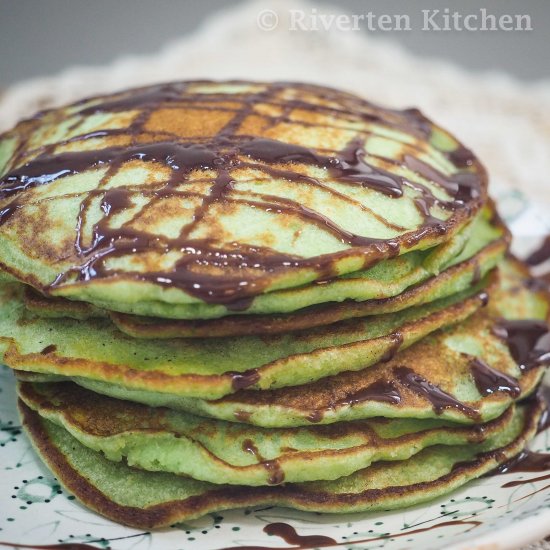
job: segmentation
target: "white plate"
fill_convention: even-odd
[[[299,543],[285,542],[281,537],[265,535],[263,528],[270,523],[281,522],[292,526],[300,536],[319,535],[332,538],[343,549],[363,549],[382,548],[393,550],[409,548],[459,550],[485,549],[497,550],[512,549],[547,536],[550,532],[550,471],[539,473],[516,473],[483,478],[470,483],[458,491],[425,505],[387,513],[334,515],[306,513],[285,509],[264,507],[210,514],[201,519],[153,533],[146,533],[116,524],[88,511],[63,490],[35,455],[26,438],[18,429],[19,421],[16,414],[13,377],[9,369],[0,366],[0,542],[4,544],[45,545],[74,544],[72,548],[65,545],[65,550],[78,550],[87,547],[146,550],[217,550],[230,547],[297,548]],[[522,253],[536,245],[537,238],[550,231],[550,224],[546,213],[529,204],[521,193],[515,192],[500,196],[501,210],[517,236],[516,247]],[[550,451],[550,429],[539,435],[530,447],[537,451]],[[512,488],[502,487],[508,482],[522,479],[531,481]]]

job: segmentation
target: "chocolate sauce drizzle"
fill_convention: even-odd
[[[523,473],[536,472],[542,472],[550,470],[550,454],[544,453],[537,453],[526,449],[510,460],[500,465],[497,469],[493,471],[494,475],[498,474],[515,473],[519,472]]]
[[[413,370],[405,366],[401,366],[394,369],[395,376],[399,382],[412,391],[426,398],[432,405],[433,409],[438,415],[442,414],[445,409],[454,408],[460,411],[469,417],[477,420],[481,419],[478,411],[466,405],[413,371]]]
[[[242,442],[242,448],[244,452],[251,453],[262,466],[266,469],[269,474],[268,481],[269,485],[278,485],[284,482],[285,474],[278,460],[265,460],[252,440],[247,439]]]
[[[328,411],[369,401],[376,401],[399,405],[404,398],[397,383],[413,392],[426,398],[431,404],[435,413],[439,415],[443,413],[445,409],[455,408],[474,420],[480,420],[480,412],[460,401],[406,366],[399,366],[392,369],[392,380],[377,380],[365,388],[335,400],[325,409],[311,410],[306,417],[309,422],[316,423],[320,422]],[[515,379],[493,369],[477,359],[471,362],[472,376],[483,396],[498,391],[506,392],[515,397],[519,396],[521,389]]]
[[[279,537],[292,546],[292,550],[303,550],[333,546],[353,546],[366,543],[403,537],[430,531],[434,529],[455,526],[467,526],[469,531],[483,524],[482,521],[469,519],[459,520],[458,519],[437,523],[430,526],[413,529],[408,529],[398,533],[388,533],[383,535],[355,540],[349,539],[343,542],[338,542],[331,537],[320,535],[299,535],[293,527],[285,523],[279,522],[266,525],[263,530],[267,534]],[[278,550],[274,547],[258,546],[240,546],[224,548],[223,550]]]
[[[311,547],[322,547],[336,544],[335,538],[319,535],[311,535],[307,536],[299,535],[291,525],[281,522],[268,524],[263,530],[266,534],[278,536],[288,543],[300,547],[298,548]]]
[[[532,451],[528,449],[525,449],[517,455],[503,462],[496,468],[485,475],[492,476],[513,473],[541,473],[550,471],[550,454]],[[538,423],[537,430],[537,434],[543,432],[550,427],[550,387],[541,384],[535,395],[529,397],[527,401],[532,401],[536,403],[541,403],[545,406]],[[550,473],[541,476],[514,480],[503,484],[502,488],[512,488],[531,483],[550,479]]]
[[[230,376],[232,385],[232,388],[236,391],[248,388],[252,386],[257,383],[260,379],[260,374],[258,369],[250,369],[243,372],[229,371],[225,374]]]
[[[526,452],[521,454],[523,455],[518,458],[517,466],[511,466],[519,468],[518,470],[509,470],[507,471],[536,472],[548,471],[550,468],[550,455]],[[550,479],[550,473],[533,478],[520,479],[507,482],[502,485],[502,488],[514,488],[520,486]]]
[[[352,406],[359,403],[367,401],[377,401],[395,404],[399,404],[401,400],[401,396],[398,391],[394,382],[392,381],[378,380],[367,387],[354,393],[348,395],[343,399],[335,402],[335,407],[346,406]]]
[[[480,299],[482,306],[482,307],[486,307],[489,303],[490,299],[490,297],[488,293],[484,291],[483,291],[478,294],[478,298]]]
[[[44,355],[52,353],[56,351],[57,350],[57,346],[52,344],[53,345],[49,345],[42,349],[40,353]]]
[[[517,398],[521,393],[521,388],[517,379],[504,373],[494,369],[478,358],[474,358],[470,363],[470,371],[478,390],[483,397],[498,392],[508,393],[512,397]]]
[[[513,488],[519,486],[533,483],[550,479],[550,474],[545,475],[534,478],[517,480],[516,480],[505,483],[502,486],[502,488]],[[549,486],[547,486],[543,489],[547,490]]]
[[[332,123],[307,123],[292,116],[295,110],[331,115],[341,123],[376,122],[427,139],[431,131],[431,123],[416,110],[396,111],[376,107],[359,98],[333,90],[309,85],[284,83],[260,85],[258,91],[234,94],[193,92],[191,87],[199,82],[158,85],[108,97],[93,103],[80,101],[82,117],[96,113],[112,113],[136,110],[137,114],[129,128],[122,130],[101,130],[71,138],[70,142],[120,134],[131,137],[130,145],[77,152],[56,153],[56,143],[36,149],[37,156],[6,174],[0,181],[0,226],[6,223],[24,204],[25,191],[91,169],[101,169],[105,172],[98,187],[84,197],[76,224],[77,236],[74,247],[74,266],[59,275],[49,287],[41,289],[46,293],[67,282],[83,282],[120,275],[119,271],[108,265],[108,260],[126,255],[154,251],[162,253],[177,250],[184,255],[173,267],[159,272],[123,272],[127,276],[164,286],[180,288],[204,302],[223,304],[238,310],[246,309],[250,304],[249,298],[262,293],[269,281],[265,276],[294,266],[315,269],[318,279],[334,277],[334,253],[311,259],[280,253],[268,248],[235,243],[227,244],[192,237],[193,232],[215,204],[244,204],[257,209],[287,214],[319,227],[351,247],[366,247],[365,265],[399,253],[399,242],[358,235],[341,227],[328,217],[289,199],[255,192],[251,198],[243,199],[235,189],[232,173],[236,168],[254,168],[269,178],[283,178],[296,184],[317,187],[366,210],[396,232],[405,229],[388,222],[345,194],[300,171],[300,166],[317,166],[331,179],[345,185],[366,187],[392,198],[402,197],[406,186],[420,194],[415,204],[424,221],[422,228],[407,234],[405,241],[410,247],[430,231],[440,234],[447,232],[447,224],[429,214],[433,205],[450,210],[477,208],[483,191],[484,175],[469,170],[475,161],[471,152],[461,147],[446,156],[465,170],[449,177],[409,154],[404,160],[404,166],[441,186],[453,199],[448,201],[441,200],[426,186],[369,162],[363,144],[370,131],[359,132],[342,151],[319,151],[298,145],[240,133],[241,126],[251,115],[258,116],[256,106],[260,104],[279,108],[280,115],[261,115],[272,127],[285,122],[303,125],[328,126]],[[178,236],[171,238],[132,228],[128,223],[117,229],[111,226],[112,216],[134,207],[134,196],[147,194],[149,205],[174,196],[200,198],[192,220]],[[206,118],[211,111],[231,113],[232,117],[213,137],[182,138],[167,131],[151,131],[147,122],[160,109],[184,109],[203,110]],[[161,164],[170,170],[169,180],[160,184],[107,189],[109,182],[125,164],[133,160]],[[196,169],[216,171],[206,196],[187,189],[190,174]],[[85,246],[82,232],[92,200],[100,196],[103,217],[94,225],[92,242]],[[16,167],[30,136],[26,136],[10,164]],[[204,272],[205,265],[222,269],[222,276]],[[395,159],[381,158],[379,164],[400,165]],[[238,108],[227,105],[238,102]]]
[[[509,349],[510,353],[522,371],[527,371],[540,366],[546,366],[550,365],[550,330],[548,324],[544,321],[535,319],[515,320],[506,320],[502,319],[495,326],[493,330],[494,334],[505,341]]]
[[[352,406],[367,401],[373,401],[384,402],[398,405],[401,401],[401,396],[394,381],[377,380],[365,388],[356,392],[349,394],[338,400],[334,400],[327,409],[312,410],[305,418],[312,423],[320,423],[327,411],[336,409],[340,407]]]
[[[537,391],[535,398],[540,400],[545,406],[544,410],[539,420],[539,423],[537,429],[537,434],[543,432],[550,427],[550,386],[542,384]]]
[[[541,245],[525,259],[526,263],[531,266],[537,266],[545,262],[550,259],[550,235],[547,235]]]
[[[250,419],[252,415],[252,413],[248,411],[242,410],[239,409],[234,412],[234,416],[237,421],[240,422],[245,423],[249,422]]]

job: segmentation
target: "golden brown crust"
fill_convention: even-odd
[[[230,373],[207,375],[188,373],[175,375],[158,370],[137,370],[123,364],[112,364],[105,361],[91,361],[86,359],[60,356],[54,350],[50,353],[21,353],[11,338],[0,337],[0,342],[6,342],[6,350],[4,354],[4,363],[14,369],[82,377],[124,385],[128,387],[155,391],[187,394],[212,392],[214,385],[219,395],[229,394],[238,390],[234,383],[234,374]],[[400,327],[401,332],[409,329],[416,332],[424,330],[430,332],[450,318],[457,322],[466,318],[480,308],[484,299],[477,295],[440,311],[436,311],[421,319]],[[394,349],[396,341],[396,334],[389,334],[375,339],[350,343],[343,346],[321,348],[307,354],[307,358],[313,362],[321,355],[332,349],[353,348],[357,350],[374,342],[388,349]],[[263,378],[293,362],[297,356],[290,356],[261,366],[254,373],[255,382],[248,387],[261,388]],[[344,322],[338,331],[349,330],[348,322]]]
[[[459,486],[464,478],[473,478],[489,471],[519,452],[536,431],[539,417],[544,407],[542,402],[533,400],[526,414],[526,422],[520,435],[508,445],[496,451],[481,454],[473,461],[457,464],[450,473],[436,480],[403,487],[390,487],[383,489],[372,489],[357,493],[333,494],[312,489],[303,484],[290,484],[274,487],[232,487],[228,489],[223,486],[185,500],[168,502],[142,509],[120,505],[112,501],[72,467],[69,461],[49,439],[41,417],[19,400],[19,408],[23,423],[35,448],[63,485],[84,504],[95,511],[115,521],[131,526],[144,529],[157,528],[200,516],[212,511],[256,505],[280,505],[310,510],[333,511],[340,505],[368,508],[369,501],[390,501],[396,497],[407,496],[413,490],[420,495],[432,493],[438,488]],[[372,467],[384,468],[384,463],[379,463]]]

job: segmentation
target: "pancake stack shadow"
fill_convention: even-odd
[[[507,254],[511,237],[487,193],[487,175],[473,153],[415,109],[390,110],[343,92],[307,84],[193,81],[154,86],[87,100],[34,116],[0,138],[0,359],[16,372],[21,420],[37,452],[69,491],[93,510],[119,522],[146,529],[161,527],[224,509],[268,504],[319,512],[385,511],[427,502],[497,468],[521,452],[537,431],[546,406],[536,394],[550,357],[549,291],[521,262]]]

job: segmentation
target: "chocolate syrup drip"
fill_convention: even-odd
[[[318,187],[358,206],[356,201],[293,168],[297,163],[324,168],[330,178],[343,184],[367,187],[391,197],[401,197],[405,186],[411,186],[421,194],[416,203],[427,225],[442,235],[448,229],[444,222],[430,215],[430,208],[437,205],[449,209],[463,208],[465,200],[477,200],[481,194],[481,179],[470,171],[447,176],[409,155],[405,160],[408,166],[423,176],[432,179],[454,198],[450,201],[441,201],[426,187],[369,163],[364,148],[365,136],[353,138],[343,150],[324,153],[298,145],[240,134],[241,124],[255,112],[255,105],[264,104],[282,107],[283,114],[270,119],[272,126],[287,120],[294,109],[330,114],[350,121],[371,120],[428,138],[432,124],[415,109],[399,112],[377,108],[354,96],[314,86],[283,83],[268,85],[256,92],[231,95],[220,93],[191,93],[190,86],[202,82],[166,84],[139,89],[90,106],[84,102],[79,114],[85,116],[99,112],[140,111],[127,130],[102,130],[74,137],[70,141],[117,134],[130,135],[132,142],[128,147],[109,147],[94,151],[55,153],[56,144],[44,146],[34,159],[4,175],[0,182],[0,200],[9,200],[0,209],[0,226],[8,221],[22,205],[18,200],[25,190],[94,168],[107,168],[98,188],[83,200],[77,226],[78,234],[75,244],[76,259],[74,267],[63,273],[47,288],[41,289],[46,293],[74,276],[80,281],[117,276],[120,272],[105,265],[112,258],[155,250],[161,253],[177,250],[185,254],[171,269],[156,273],[124,272],[129,276],[169,287],[178,287],[205,302],[223,304],[234,310],[248,309],[253,297],[263,292],[268,281],[261,275],[294,266],[312,268],[322,278],[335,277],[333,257],[309,259],[280,253],[270,249],[243,245],[229,245],[190,237],[193,231],[215,203],[237,202],[268,211],[288,214],[317,225],[349,246],[370,247],[364,265],[399,254],[398,241],[361,236],[340,227],[327,217],[287,198],[259,194],[247,200],[235,196],[231,171],[237,168],[251,167],[271,177]],[[173,239],[133,229],[127,224],[116,230],[110,226],[110,216],[134,207],[133,194],[148,193],[149,203],[173,196],[198,196],[184,187],[194,169],[207,169],[217,171],[208,192],[194,212],[193,220]],[[149,130],[146,125],[151,115],[160,107],[232,111],[233,117],[216,135],[189,140]],[[171,170],[170,179],[159,187],[104,189],[124,164],[133,160],[162,164]],[[84,247],[81,232],[92,197],[102,193],[103,218],[94,226],[92,244]],[[341,104],[343,108],[322,105],[306,100],[310,93]],[[426,234],[426,228],[411,234],[406,243],[411,246]],[[150,143],[137,144],[137,136],[151,134],[161,137]],[[204,265],[220,268],[223,275],[204,274]],[[279,96],[289,88],[301,98],[289,99]],[[454,153],[460,163],[469,166],[474,162],[461,161],[465,149]],[[389,228],[400,229],[379,217]],[[239,108],[229,108],[228,104],[240,102]],[[398,164],[394,159],[382,159],[387,163]],[[18,155],[26,147],[23,139]]]
[[[247,388],[257,383],[260,379],[260,375],[257,369],[251,369],[241,373],[234,371],[228,371],[226,374],[230,376],[232,381],[232,386],[234,390],[239,390]]]
[[[256,458],[258,462],[262,462],[264,459],[262,455],[260,453],[253,441],[249,439],[247,439],[243,441],[242,446],[242,450],[245,452],[250,453]]]
[[[479,419],[480,415],[478,411],[464,404],[437,386],[428,381],[408,367],[403,366],[393,369],[398,381],[413,392],[423,396],[431,403],[436,414],[440,415],[445,409],[454,408],[460,411],[469,417],[475,419]]]
[[[284,472],[279,463],[278,460],[265,460],[252,440],[247,439],[243,441],[242,446],[243,451],[251,453],[262,466],[268,471],[269,475],[268,481],[269,485],[278,485],[284,482],[285,476]]]
[[[312,410],[306,417],[306,418],[309,422],[314,423],[319,423],[324,417],[325,411],[321,410]]]
[[[478,358],[474,358],[470,363],[470,370],[478,391],[483,397],[498,392],[504,392],[515,398],[519,396],[522,391],[517,379],[494,369]]]
[[[183,94],[188,86],[186,82],[175,82],[152,86],[136,90],[111,101],[102,102],[83,109],[79,111],[80,115],[86,116],[101,112],[111,112],[135,110],[144,108],[153,104],[158,105],[165,103],[181,102]],[[80,102],[81,104],[89,101],[88,99]]]
[[[471,284],[473,285],[477,285],[481,280],[481,269],[480,264],[476,262],[474,266],[474,272],[473,272]]]
[[[378,380],[360,391],[348,395],[343,399],[335,402],[334,407],[352,406],[361,403],[368,401],[373,401],[384,402],[394,404],[399,404],[401,400],[401,396],[393,381]]]
[[[550,365],[550,332],[548,324],[544,321],[533,319],[528,319],[524,320],[500,320],[493,329],[494,334],[506,342],[512,356],[522,371],[527,371],[540,366]]]
[[[547,471],[550,465],[550,455],[542,455],[531,458],[527,455],[523,460],[527,463],[526,467],[522,466],[520,461],[518,466],[520,469],[516,471],[534,472]],[[545,475],[536,477],[511,481],[503,484],[501,488],[513,488],[519,486],[533,483],[550,479],[550,473]],[[545,487],[546,490],[549,487]]]
[[[541,476],[534,478],[518,480],[511,481],[503,484],[501,488],[513,488],[519,486],[533,483],[550,479],[550,474],[546,474],[548,475]]]
[[[254,159],[263,161],[269,163],[283,163],[294,162],[317,165],[325,168],[329,167],[331,160],[327,157],[317,154],[314,150],[298,145],[265,138],[256,138],[242,144],[239,148],[241,153]]]
[[[453,197],[453,201],[437,201],[432,194],[428,194],[426,198],[430,199],[443,207],[454,209],[459,205],[480,198],[480,193],[479,176],[471,172],[463,172],[455,174],[451,177],[447,176],[430,165],[416,157],[405,155],[405,165],[425,178],[436,183]]]
[[[527,257],[525,261],[528,265],[532,266],[536,266],[541,264],[550,259],[550,234],[544,240],[537,250],[536,250]]]
[[[278,461],[276,460],[269,460],[271,461],[266,461],[262,464],[269,473],[268,483],[271,485],[279,485],[284,482],[285,478],[285,474]]]
[[[363,147],[363,139],[359,138],[351,141],[341,153],[334,159],[330,159],[326,167],[334,178],[346,182],[358,183],[362,186],[371,188],[386,195],[393,197],[401,197],[403,193],[404,178],[391,173],[381,168],[373,166],[364,160],[366,153]]]
[[[539,421],[539,423],[537,427],[537,433],[541,433],[545,431],[549,428],[550,428],[550,411],[547,407],[543,412]]]
[[[402,332],[397,332],[390,335],[391,341],[392,339],[392,344],[385,354],[381,357],[380,362],[382,363],[387,362],[394,358],[403,343],[404,339]]]
[[[494,475],[501,474],[522,472],[520,473],[539,472],[550,470],[550,454],[533,452],[526,449],[508,461],[502,464],[492,472]]]
[[[301,536],[297,535],[293,527],[283,523],[268,524],[263,530],[268,534],[278,536],[293,546],[288,548],[294,550],[303,550],[331,546],[344,546],[349,547],[361,544],[403,537],[430,531],[436,529],[455,526],[469,526],[468,532],[484,523],[478,520],[452,520],[439,523],[426,527],[411,529],[396,533],[388,533],[382,536],[366,538],[354,540],[349,539],[344,542],[337,542],[333,538],[321,535]],[[237,547],[227,547],[222,550],[279,550],[280,548],[260,546],[241,546]],[[316,539],[314,543],[312,539]],[[273,528],[270,526],[277,526]]]
[[[234,415],[235,419],[239,422],[247,423],[250,419],[252,415],[252,413],[248,411],[240,410],[235,410]]]
[[[2,226],[21,206],[16,199],[4,207],[0,209],[0,226]]]
[[[537,429],[537,433],[541,433],[550,427],[550,386],[542,384],[539,388],[536,394],[536,398],[540,400],[545,406],[544,410],[539,420],[539,423]]]
[[[479,294],[478,296],[482,304],[482,307],[486,307],[489,304],[490,298],[489,294],[486,292],[484,291],[480,293]]]
[[[462,167],[463,168],[472,166],[474,163],[476,158],[471,150],[463,146],[459,146],[458,148],[453,151],[447,153],[447,156],[452,163],[458,167]]]
[[[363,147],[364,138],[353,139],[338,155],[330,157],[318,154],[313,149],[269,139],[257,138],[245,143],[239,147],[240,152],[255,159],[270,163],[283,163],[294,162],[317,166],[327,169],[333,178],[342,182],[357,183],[364,187],[372,188],[391,197],[399,197],[403,195],[404,178],[391,173],[379,167],[375,167],[365,161],[366,152]]]
[[[316,410],[312,411],[306,416],[307,420],[313,423],[317,423],[321,421],[328,410],[333,410],[342,407],[351,406],[368,401],[373,401],[384,402],[398,405],[401,401],[401,396],[393,381],[377,380],[365,388],[354,393],[349,394],[338,400],[333,401],[326,410]]]
[[[524,284],[527,289],[533,292],[550,292],[550,273],[535,277],[529,277],[524,280]]]
[[[300,548],[310,548],[327,546],[336,544],[335,539],[326,536],[316,535],[303,536],[298,534],[293,526],[280,522],[267,524],[263,529],[266,534],[280,537],[286,542]]]
[[[429,139],[432,133],[432,124],[430,120],[417,108],[410,108],[399,111],[393,111],[400,115],[414,128],[415,128],[422,137],[427,140]]]
[[[254,296],[247,296],[242,298],[235,300],[225,304],[225,307],[230,311],[235,312],[244,311],[248,309],[251,305],[254,299]]]

